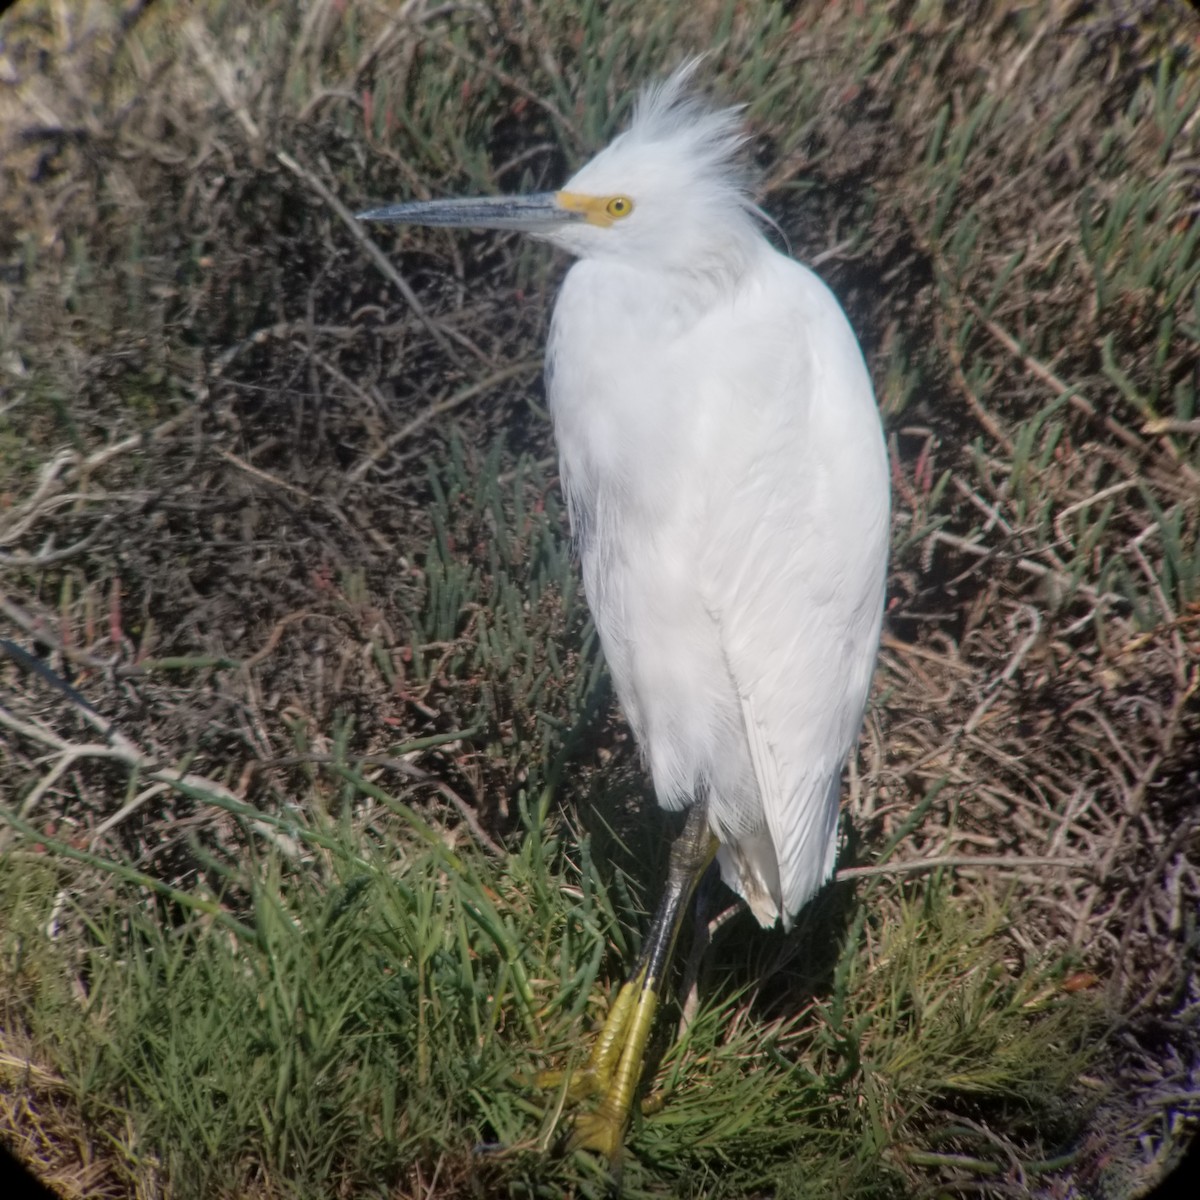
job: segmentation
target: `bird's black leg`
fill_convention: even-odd
[[[645,1048],[649,1039],[662,985],[687,907],[696,885],[716,853],[719,844],[708,827],[706,802],[699,800],[690,807],[685,827],[672,846],[666,887],[633,973],[618,995],[582,1074],[571,1081],[571,1098],[590,1093],[602,1093],[596,1110],[578,1117],[571,1140],[572,1148],[588,1148],[605,1154],[614,1164],[618,1158],[642,1070]]]

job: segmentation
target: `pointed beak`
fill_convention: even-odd
[[[367,210],[355,215],[362,220],[430,226],[457,227],[524,231],[533,233],[544,232],[568,223],[586,219],[584,214],[565,207],[556,191],[522,196],[454,199],[400,203]]]

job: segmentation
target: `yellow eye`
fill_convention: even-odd
[[[608,200],[605,210],[608,215],[615,219],[620,219],[630,214],[633,210],[633,203],[631,199],[625,196],[614,196]]]

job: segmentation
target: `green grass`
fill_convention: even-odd
[[[656,810],[606,682],[567,539],[537,371],[559,265],[540,247],[503,238],[411,230],[380,235],[396,274],[384,275],[338,212],[377,200],[554,186],[622,126],[637,87],[697,49],[718,95],[745,104],[766,207],[841,296],[868,354],[893,453],[895,516],[888,630],[867,728],[848,782],[842,865],[892,868],[824,892],[789,935],[760,932],[744,913],[720,929],[698,977],[699,1008],[684,1031],[671,1003],[653,1039],[649,1112],[634,1121],[620,1185],[626,1197],[1135,1196],[1173,1157],[1200,1113],[1189,1065],[1198,1044],[1195,799],[1200,675],[1200,237],[1195,217],[1197,25],[1183,4],[1130,14],[1021,5],[578,3],[412,10],[406,25],[380,7],[317,1],[258,7],[153,5],[128,26],[32,2],[6,13],[0,117],[0,634],[71,683],[98,715],[89,715],[24,661],[0,657],[0,1129],[69,1196],[605,1196],[612,1183],[594,1160],[560,1153],[570,1114],[533,1072],[580,1062],[636,949],[662,875],[670,822]]]
[[[292,826],[303,860],[289,864],[275,854],[236,866],[211,864],[212,885],[192,890],[240,916],[233,922],[171,896],[149,897],[113,877],[109,896],[62,896],[64,862],[53,853],[12,855],[3,874],[5,994],[37,1055],[53,1062],[90,1123],[117,1139],[131,1175],[153,1163],[178,1196],[396,1194],[439,1175],[448,1194],[480,1187],[502,1195],[606,1194],[605,1174],[584,1154],[568,1160],[548,1154],[563,1132],[560,1096],[530,1086],[536,1068],[580,1060],[621,928],[637,915],[612,909],[613,890],[584,839],[568,847],[533,823],[518,850],[498,866],[473,849],[456,853],[387,804],[366,838],[334,813],[323,830]],[[1075,1119],[1061,1100],[1087,1059],[1085,1038],[1098,1019],[1094,1000],[1061,992],[1047,966],[1013,974],[999,911],[935,886],[883,917],[867,888],[850,929],[820,977],[792,976],[769,1005],[749,993],[784,977],[755,959],[776,949],[765,937],[721,953],[709,996],[682,1038],[662,1044],[655,1084],[665,1103],[636,1124],[622,1182],[625,1196],[713,1195],[906,1195],[906,1164],[923,1147],[938,1147],[969,1176],[1007,1167],[971,1122],[949,1129],[938,1113],[1019,1111],[1052,1158]],[[811,922],[791,939],[789,954],[803,954],[820,934]]]
[[[387,761],[475,747],[482,758],[520,770],[513,851],[498,860],[421,809],[349,752],[353,720],[335,720],[328,753],[305,768],[305,802],[274,813],[193,782],[173,785],[180,799],[229,818],[237,834],[214,841],[209,820],[183,839],[190,870],[173,882],[132,859],[86,849],[6,813],[16,833],[0,873],[0,929],[9,1033],[58,1076],[86,1124],[117,1148],[116,1178],[163,1177],[174,1196],[416,1193],[436,1178],[445,1194],[606,1195],[608,1174],[586,1155],[558,1155],[569,1118],[560,1096],[530,1086],[536,1070],[581,1062],[624,964],[632,960],[665,856],[666,821],[630,810],[630,783],[614,774],[586,817],[594,832],[564,826],[556,798],[581,735],[596,724],[604,690],[587,628],[568,669],[537,633],[540,618],[567,630],[585,617],[552,500],[536,512],[521,507],[531,467],[504,486],[491,455],[472,489],[465,449],[457,442],[431,481],[433,535],[424,560],[424,586],[407,614],[418,631],[404,685],[446,704],[466,690],[475,703],[469,725],[392,745]],[[1062,1111],[1098,1016],[1095,1001],[1057,992],[1064,968],[1051,960],[1012,974],[1000,908],[939,885],[883,899],[877,883],[857,897],[844,885],[808,914],[788,940],[745,930],[712,954],[698,1016],[676,1041],[670,1006],[656,1043],[658,1112],[636,1122],[622,1181],[623,1195],[904,1196],[921,1147],[951,1143],[944,1162],[973,1177],[997,1164],[967,1125],[947,1136],[938,1113],[1018,1109],[1051,1159],[1074,1127]],[[453,547],[470,544],[483,523],[494,532],[476,566],[462,565]]]

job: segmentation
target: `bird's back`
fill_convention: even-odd
[[[816,276],[762,244],[737,280],[700,277],[683,287],[674,275],[607,260],[580,261],[569,273],[554,313],[546,373],[563,478],[590,605],[621,702],[649,765],[660,804],[677,809],[706,794],[725,879],[745,896],[762,923],[793,915],[833,870],[840,771],[856,739],[872,673],[882,611],[889,510],[886,454],[870,383],[856,340],[837,302]]]

